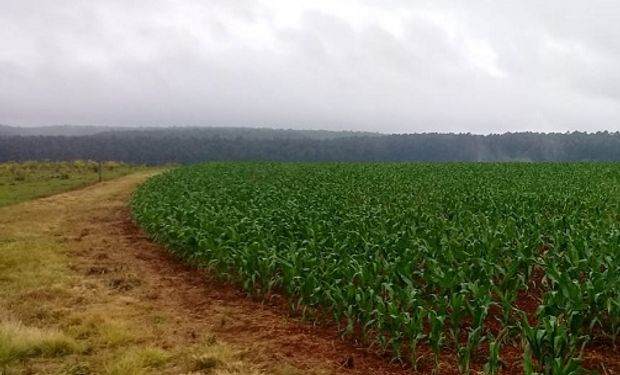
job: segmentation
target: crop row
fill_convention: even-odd
[[[136,191],[131,204],[135,217],[148,232],[177,255],[197,265],[213,269],[223,277],[242,283],[247,292],[255,296],[287,295],[290,308],[315,319],[328,316],[340,325],[343,335],[351,335],[416,367],[429,352],[437,369],[442,353],[453,353],[463,374],[478,365],[487,373],[497,373],[503,364],[501,356],[506,347],[522,348],[524,373],[579,374],[584,347],[594,338],[615,346],[620,330],[620,166],[612,164],[363,164],[329,163],[318,164],[220,163],[184,167],[150,179]],[[479,365],[479,356],[487,358]]]

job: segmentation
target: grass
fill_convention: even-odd
[[[101,224],[97,220],[106,219],[115,212],[110,206],[122,206],[135,182],[120,184],[126,187],[119,188],[114,184],[104,184],[68,195],[0,207],[0,374],[60,374],[71,375],[94,374],[175,374],[188,373],[210,361],[214,364],[207,374],[257,374],[236,350],[224,344],[206,345],[188,339],[179,329],[177,323],[180,317],[168,311],[161,311],[149,301],[140,300],[140,294],[133,294],[112,282],[119,278],[132,279],[136,276],[123,270],[109,269],[110,275],[92,275],[88,271],[92,264],[88,263],[80,264],[79,253],[91,251],[93,246],[99,246],[104,250],[113,239],[93,228],[86,238],[81,238],[83,232],[75,223],[81,223],[96,229]],[[138,175],[125,179],[139,181],[143,178]]]
[[[258,375],[261,373],[257,371],[248,370],[247,365],[244,361],[244,352],[232,350],[228,346],[220,344],[213,337],[209,337],[205,343],[199,345],[191,352],[189,357],[186,361],[186,367],[195,373],[207,373],[217,375]]]
[[[65,279],[64,275],[58,276],[65,260],[62,247],[52,241],[40,239],[25,238],[20,236],[16,238],[4,238],[4,241],[0,242],[0,249],[3,253],[0,257],[0,281],[11,283],[18,284],[23,288],[15,289],[33,289],[40,285],[44,285],[48,287],[61,282]],[[41,262],[40,259],[46,259],[45,263]],[[19,228],[24,230],[27,231],[27,228]]]
[[[112,309],[102,312],[96,311],[94,308],[84,312],[74,312],[69,320],[63,327],[70,335],[86,340],[94,347],[109,349],[113,349],[121,347],[126,347],[137,341],[140,336],[140,332],[136,332],[136,328],[127,322],[128,317],[122,316],[123,311],[118,311],[118,309]]]
[[[98,164],[92,161],[55,162],[38,162],[33,161],[29,162],[0,164],[0,206],[10,205],[31,199],[43,197],[96,183],[99,179]],[[127,164],[114,162],[104,162],[102,166],[102,179],[107,180],[119,177],[144,168],[140,166],[132,166]]]
[[[52,239],[33,234],[46,229],[33,222],[32,225],[12,225],[3,221],[0,232],[0,371],[11,369],[15,363],[24,363],[39,358],[59,358],[81,352],[84,347],[78,341],[58,328],[58,316],[62,315],[62,304],[73,295],[70,291],[75,282],[67,270],[67,251],[63,246]],[[24,212],[10,210],[14,215],[9,216],[19,221]],[[52,217],[40,216],[44,220]]]
[[[153,370],[163,367],[171,357],[169,353],[157,348],[146,347],[132,350],[122,354],[119,358],[115,358],[105,367],[105,374],[110,375],[140,375],[153,373]]]
[[[5,320],[0,323],[0,368],[7,365],[12,362],[22,360],[33,357],[57,357],[77,352],[81,349],[77,342],[60,331],[56,329],[42,329],[34,327],[29,327],[24,325],[18,321]]]

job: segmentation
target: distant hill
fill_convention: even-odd
[[[117,127],[97,126],[60,125],[35,127],[17,127],[4,125],[0,125],[0,136],[84,136],[97,134],[108,131],[119,131],[128,130],[132,128]]]
[[[163,128],[153,127],[120,127],[62,125],[38,127],[17,127],[0,125],[0,136],[85,136],[101,134],[111,136],[116,135],[125,137],[178,138],[215,138],[232,139],[236,138],[255,139],[311,139],[322,140],[366,136],[380,136],[380,133],[344,131],[278,129],[266,128],[220,127],[167,127]]]

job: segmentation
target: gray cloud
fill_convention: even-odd
[[[52,2],[24,0],[0,2],[0,123],[23,125],[62,124],[259,126],[369,130],[389,132],[457,131],[480,133],[514,131],[620,130],[620,44],[620,28],[616,26],[620,8],[611,1],[460,1],[351,0],[314,2],[314,7],[283,0],[192,1],[154,0],[87,2],[60,0]]]

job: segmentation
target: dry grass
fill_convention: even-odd
[[[146,332],[138,332],[136,331],[143,328],[131,321],[129,317],[125,316],[120,312],[111,309],[108,315],[104,315],[94,310],[86,309],[85,311],[72,313],[64,326],[66,332],[74,337],[88,342],[90,346],[99,350],[104,349],[113,349],[121,347],[126,347],[144,340]]]
[[[56,329],[49,328],[45,329],[25,326],[21,322],[9,320],[0,321],[0,366],[6,366],[13,362],[20,361],[30,358],[37,357],[56,357],[78,352],[80,351],[80,345],[73,339]]]
[[[203,374],[257,374],[239,352],[224,344],[197,346],[196,341],[178,333],[178,316],[169,311],[160,311],[155,302],[140,296],[141,276],[122,269],[99,269],[76,262],[84,251],[93,251],[92,246],[101,246],[99,256],[106,256],[109,240],[104,233],[77,227],[76,223],[97,225],[98,215],[110,205],[124,204],[131,188],[144,179],[147,173],[125,177],[123,184],[103,183],[85,190],[0,208],[0,374],[14,374],[29,373],[78,375],[83,374],[178,374],[190,371],[198,371]],[[82,209],[93,205],[92,210]]]
[[[134,349],[120,355],[120,357],[112,359],[109,364],[106,365],[104,373],[108,375],[140,375],[153,373],[155,370],[163,367],[171,357],[169,353],[157,348],[152,348],[146,347],[144,348]]]
[[[187,364],[189,370],[193,372],[217,374],[257,374],[261,374],[257,371],[248,370],[247,362],[244,362],[244,352],[233,350],[229,347],[210,340],[205,344],[199,346],[192,351]]]

